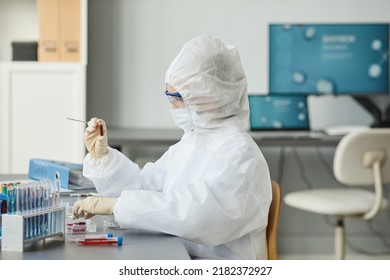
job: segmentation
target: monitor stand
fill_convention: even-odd
[[[357,96],[353,96],[354,99],[372,115],[374,119],[374,123],[370,126],[373,127],[390,127],[390,103],[387,107],[383,115],[380,109],[373,101],[366,97]]]
[[[363,96],[353,96],[354,99],[374,117],[374,121],[371,127],[377,127],[375,128],[384,127],[390,127],[390,105],[388,105],[383,115],[382,116],[382,112],[374,102],[367,97]],[[333,126],[323,129],[327,135],[338,136],[344,135],[350,132],[357,131],[366,130],[370,128],[368,126],[354,125],[342,125],[338,126]]]

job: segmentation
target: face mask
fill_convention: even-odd
[[[189,111],[187,108],[177,108],[173,109],[170,109],[171,114],[174,121],[177,126],[185,131],[189,131],[193,130],[193,128],[192,119]]]

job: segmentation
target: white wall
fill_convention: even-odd
[[[238,47],[248,79],[248,91],[255,93],[266,93],[268,89],[268,24],[274,22],[390,22],[390,1],[384,0],[240,0],[119,0],[112,1],[101,0],[89,0],[89,55],[88,78],[88,117],[96,115],[105,118],[109,125],[152,128],[161,127],[174,127],[168,109],[167,101],[163,93],[165,89],[164,76],[168,65],[186,42],[199,34],[208,33]],[[351,112],[352,116],[361,112]]]

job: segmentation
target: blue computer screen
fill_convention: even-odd
[[[306,96],[298,95],[291,96],[279,95],[249,95],[250,117],[250,126],[251,130],[307,130],[310,128],[308,114]]]
[[[353,94],[360,95],[389,93],[389,23],[381,24],[270,24],[269,29],[269,91],[273,94],[293,93],[306,94]]]

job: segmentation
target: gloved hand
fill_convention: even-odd
[[[107,129],[104,120],[94,117],[88,122],[88,126],[85,131],[84,138],[86,147],[91,156],[96,159],[97,159],[108,153],[108,148]],[[100,135],[100,129],[103,129],[103,136]],[[102,128],[99,127],[102,126]]]
[[[73,218],[84,218],[88,219],[96,215],[109,215],[113,214],[113,210],[117,200],[116,198],[97,197],[91,196],[83,200],[76,201],[73,206]]]

